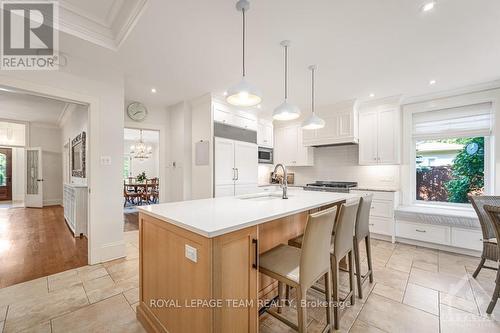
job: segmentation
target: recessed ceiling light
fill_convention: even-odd
[[[157,92],[156,88],[152,88],[151,91],[151,93],[156,93]]]
[[[262,105],[260,104],[256,106],[258,107],[256,108],[261,109],[262,107]]]
[[[423,12],[427,12],[432,10],[432,8],[433,10],[436,4],[436,1],[431,1],[429,2],[428,2],[424,4],[423,3],[422,10]]]
[[[226,91],[224,91],[223,94],[225,96],[227,96],[228,92]]]
[[[371,98],[375,97],[375,95],[376,94],[372,93],[368,96]]]
[[[436,84],[436,80],[430,80],[429,83],[429,85],[435,85]]]

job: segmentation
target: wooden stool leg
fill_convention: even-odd
[[[355,294],[354,289],[355,291],[354,283],[354,279],[353,258],[353,254],[351,250],[348,254],[349,268],[349,283],[351,292],[351,296],[350,299],[351,305],[355,305]]]
[[[332,309],[331,308],[332,300],[331,295],[332,291],[331,289],[332,283],[331,276],[331,272],[327,272],[325,275],[325,282],[324,280],[325,286],[325,296],[327,304],[326,311],[326,320],[328,327],[328,332],[332,332],[332,331],[333,325],[332,327],[331,313]]]
[[[372,261],[371,242],[369,234],[365,239],[365,243],[366,247],[367,258],[369,273],[369,279],[370,283],[373,283],[374,279],[373,278],[373,270]]]
[[[334,329],[337,330],[339,329],[339,298],[338,294],[339,290],[338,280],[339,276],[339,267],[335,257],[331,256],[332,279],[332,290],[333,288],[332,300],[334,308],[333,307],[334,321]]]
[[[362,276],[360,266],[360,259],[359,244],[356,238],[354,238],[354,242],[353,246],[354,250],[354,257],[356,272],[356,276],[358,292],[358,296],[361,300],[363,298],[362,289]]]
[[[307,318],[306,307],[302,306],[306,299],[306,292],[299,287],[296,291],[297,295],[297,301],[298,323],[298,332],[301,333],[306,333],[307,331]]]

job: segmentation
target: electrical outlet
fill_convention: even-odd
[[[186,244],[185,247],[185,257],[192,261],[196,263],[197,261],[197,249]]]
[[[106,166],[110,166],[112,164],[111,159],[111,157],[109,156],[102,156],[101,155],[100,160],[101,165]]]

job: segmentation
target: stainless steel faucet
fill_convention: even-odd
[[[284,176],[281,186],[283,190],[282,200],[283,199],[288,199],[287,194],[288,185],[287,180],[287,172],[286,167],[282,164],[280,163],[275,166],[274,173],[276,176],[276,173],[279,167],[283,168]]]

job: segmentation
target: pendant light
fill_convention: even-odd
[[[273,112],[273,119],[278,120],[283,120],[283,121],[296,119],[300,116],[300,112],[299,108],[292,104],[288,103],[288,49],[290,45],[290,41],[284,39],[280,44],[284,49],[284,76],[285,74],[284,81],[284,99],[283,103],[276,108]]]
[[[324,127],[326,122],[315,114],[315,71],[318,67],[316,65],[312,65],[308,67],[311,71],[312,81],[312,94],[311,107],[312,113],[306,118],[302,124],[302,128],[306,130],[311,130],[320,129]]]
[[[260,91],[253,85],[246,80],[245,55],[245,37],[246,29],[245,14],[249,9],[250,5],[247,0],[239,0],[236,5],[236,9],[242,12],[243,31],[242,46],[242,56],[243,54],[242,61],[242,80],[234,86],[230,87],[227,91],[226,101],[230,104],[237,106],[242,106],[249,107],[257,105],[261,103],[262,99],[262,95]]]
[[[143,131],[141,128],[140,133],[140,141],[130,147],[130,152],[131,156],[135,159],[137,159],[142,162],[148,159],[152,156],[152,152],[153,148],[152,146],[146,144],[143,139]]]

